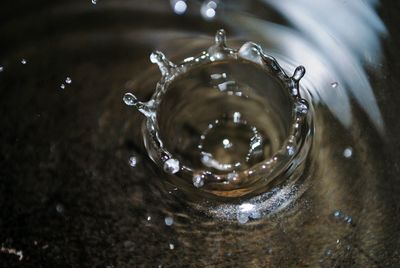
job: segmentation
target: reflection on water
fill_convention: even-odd
[[[374,10],[379,1],[330,1],[318,2],[310,0],[295,1],[297,0],[282,1],[264,0],[265,4],[272,6],[284,17],[288,20],[289,25],[285,26],[254,17],[249,14],[233,13],[224,17],[231,25],[239,25],[240,29],[250,32],[269,45],[276,54],[277,58],[287,59],[289,65],[302,63],[308,71],[306,86],[311,93],[315,102],[323,102],[332,112],[346,127],[350,127],[352,123],[351,98],[353,97],[361,107],[365,110],[375,126],[383,133],[384,129],[384,124],[365,70],[365,66],[376,68],[380,67],[381,50],[380,37],[387,34],[385,26]],[[334,91],[328,87],[332,83],[336,86]]]
[[[11,266],[37,267],[44,264],[53,267],[75,266],[86,267],[186,266],[293,267],[297,266],[350,267],[394,266],[398,259],[398,160],[397,143],[390,149],[382,142],[383,122],[397,110],[395,80],[384,80],[379,65],[379,37],[387,32],[375,12],[376,1],[325,1],[318,3],[307,1],[218,1],[213,20],[205,20],[200,12],[203,1],[183,1],[187,6],[183,14],[176,14],[169,1],[132,1],[114,0],[93,2],[71,1],[43,1],[34,2],[18,1],[1,8],[0,85],[1,158],[0,165],[0,245],[24,254],[21,263],[15,255],[0,252],[1,263]],[[124,106],[120,99],[126,91],[131,91],[141,100],[149,99],[159,77],[158,71],[147,59],[153,49],[163,50],[174,63],[199,52],[212,42],[212,34],[219,28],[225,28],[231,37],[229,43],[237,47],[246,39],[261,43],[269,54],[274,54],[289,75],[300,63],[307,67],[302,93],[315,103],[315,132],[312,149],[308,158],[313,164],[303,172],[307,182],[297,201],[286,206],[284,198],[270,198],[269,206],[282,206],[286,208],[273,216],[263,216],[249,199],[216,207],[212,212],[231,216],[222,221],[212,213],[203,213],[189,204],[198,204],[196,193],[201,190],[194,187],[191,196],[166,180],[165,175],[148,159],[142,144],[140,114]],[[400,132],[396,122],[386,123],[386,132],[397,137]],[[371,90],[380,96],[381,114]],[[231,214],[233,204],[240,212]],[[382,9],[387,10],[394,6],[387,3]]]

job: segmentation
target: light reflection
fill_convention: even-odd
[[[379,65],[381,54],[380,38],[386,35],[387,31],[382,21],[376,13],[375,8],[379,1],[375,0],[357,1],[337,1],[289,0],[285,1],[263,0],[264,3],[272,7],[288,20],[289,26],[280,25],[242,13],[236,12],[225,13],[224,20],[235,28],[252,34],[252,38],[257,38],[273,50],[274,55],[285,69],[291,72],[294,66],[301,64],[307,68],[307,74],[303,83],[315,101],[325,104],[344,126],[350,127],[352,123],[351,98],[355,99],[358,104],[364,109],[377,129],[384,135],[384,123],[365,70],[364,65]],[[336,82],[333,87],[331,81]]]
[[[171,0],[170,2],[173,9],[176,14],[181,15],[185,13],[187,9],[187,5],[186,1],[182,0]]]
[[[218,1],[212,0],[203,2],[201,7],[200,12],[204,19],[209,20],[213,20],[216,15],[216,10],[218,6]]]

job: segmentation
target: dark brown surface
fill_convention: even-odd
[[[88,1],[81,1],[79,9],[72,9],[69,2],[16,1],[0,3],[0,63],[5,69],[0,76],[0,246],[24,252],[21,262],[17,256],[0,252],[0,267],[159,267],[209,266],[238,267],[286,267],[290,266],[355,267],[396,267],[400,261],[399,251],[399,216],[400,126],[398,103],[400,99],[399,32],[398,4],[386,1],[380,11],[390,33],[390,38],[384,42],[386,61],[383,74],[370,76],[387,125],[388,143],[382,142],[362,112],[356,110],[359,121],[350,132],[345,131],[331,116],[322,112],[319,120],[329,122],[334,131],[322,127],[316,139],[319,143],[318,161],[311,188],[297,204],[283,215],[244,225],[212,219],[188,207],[178,191],[161,183],[164,177],[147,158],[141,145],[139,114],[123,105],[122,96],[126,88],[136,90],[140,98],[145,98],[158,77],[154,77],[146,84],[129,81],[135,77],[157,69],[148,62],[148,55],[153,48],[165,50],[171,55],[183,38],[163,37],[162,33],[175,28],[190,30],[204,39],[205,34],[212,35],[217,25],[209,25],[192,18],[158,14],[157,19],[152,16],[152,7],[170,8],[165,3],[128,10],[124,5],[113,9],[99,2],[95,7]],[[354,143],[355,158],[347,163],[341,157],[342,150],[349,142]],[[332,213],[336,208],[353,217],[353,225],[333,218]],[[140,155],[140,162],[134,170],[127,163],[131,154]],[[68,75],[72,78],[72,84],[62,91],[59,87]],[[174,225],[166,226],[163,220],[166,215],[173,215]],[[21,58],[27,58],[27,65],[20,64]],[[336,168],[327,170],[329,162]],[[122,35],[132,29],[132,35]],[[169,243],[174,244],[174,251],[169,248]],[[137,30],[147,30],[145,35]]]

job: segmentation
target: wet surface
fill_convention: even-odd
[[[148,56],[153,49],[163,50],[173,59],[182,59],[204,48],[221,24],[207,22],[197,17],[179,17],[171,13],[169,4],[160,1],[151,6],[127,1],[98,2],[95,6],[90,2],[74,1],[59,3],[15,1],[1,4],[0,51],[0,65],[4,68],[0,75],[0,141],[0,267],[159,267],[203,266],[276,267],[300,266],[345,267],[395,267],[399,260],[399,194],[400,124],[398,112],[400,66],[398,19],[399,6],[388,1],[383,3],[379,13],[388,27],[389,38],[383,41],[384,59],[382,66],[367,71],[386,126],[385,139],[380,135],[363,110],[352,101],[354,121],[349,131],[323,105],[317,106],[314,167],[309,173],[309,186],[300,199],[277,215],[241,224],[240,220],[220,221],[187,205],[188,197],[172,185],[164,183],[164,175],[148,158],[142,144],[140,114],[124,105],[121,97],[129,89],[141,99],[147,99],[159,77],[156,66],[151,65]],[[138,158],[134,168],[130,159],[133,155]],[[235,29],[225,27],[234,37]],[[179,53],[175,48],[186,44]],[[150,17],[155,12],[158,19]]]

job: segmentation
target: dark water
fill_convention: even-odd
[[[9,267],[182,267],[297,267],[301,266],[344,267],[395,267],[399,262],[399,151],[398,88],[400,75],[398,46],[400,38],[397,28],[399,5],[385,0],[377,10],[389,33],[382,41],[383,57],[379,64],[365,65],[366,73],[385,126],[385,132],[378,130],[381,124],[372,107],[374,102],[360,102],[360,96],[368,96],[361,76],[353,76],[352,82],[345,78],[348,70],[333,72],[341,75],[338,87],[331,87],[332,78],[327,80],[329,101],[346,93],[339,89],[345,85],[354,92],[349,99],[352,112],[350,121],[341,111],[347,111],[342,102],[315,102],[315,126],[314,147],[311,156],[313,168],[309,170],[306,190],[300,198],[275,215],[241,224],[236,220],[223,220],[188,206],[186,194],[165,181],[165,176],[148,158],[142,144],[141,115],[123,104],[122,97],[126,91],[133,91],[143,101],[149,98],[160,75],[147,58],[152,50],[159,49],[176,62],[209,46],[216,29],[225,28],[234,47],[243,40],[264,41],[265,46],[273,48],[279,40],[273,36],[265,41],[253,26],[246,29],[247,24],[233,25],[240,18],[228,15],[240,8],[259,18],[285,24],[284,18],[259,2],[233,6],[221,20],[207,21],[198,15],[199,3],[189,6],[189,14],[178,16],[172,13],[169,2],[99,1],[95,6],[89,1],[37,2],[14,1],[0,3],[0,64],[4,69],[0,74],[0,140],[0,247],[0,267]],[[291,56],[275,49],[286,68],[292,72]],[[321,89],[310,81],[303,86],[314,98]],[[134,168],[128,164],[134,154],[138,161]],[[305,63],[310,78],[317,73]],[[23,254],[22,261],[13,253],[12,249]],[[329,71],[336,65],[324,65]],[[73,81],[69,84],[65,81],[68,76]]]

